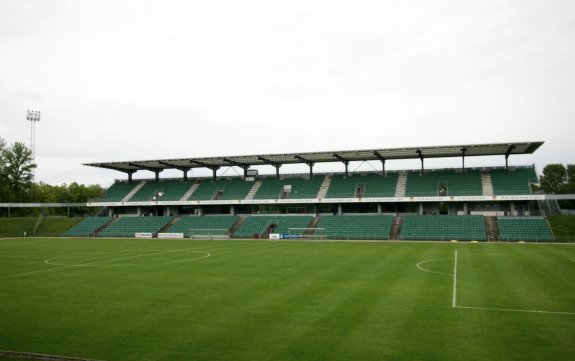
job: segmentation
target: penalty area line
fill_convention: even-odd
[[[457,274],[458,256],[458,252],[459,251],[455,250],[454,260],[453,283],[453,291],[452,308],[463,309],[470,309],[491,311],[508,312],[531,313],[546,314],[569,315],[575,315],[575,312],[552,311],[536,310],[515,309],[497,308],[486,307],[470,306],[461,306],[456,304],[457,290]],[[571,260],[575,263],[575,259],[568,259]]]

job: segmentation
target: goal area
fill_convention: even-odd
[[[192,228],[189,232],[189,237],[192,239],[230,239],[230,234],[228,229],[196,229]]]

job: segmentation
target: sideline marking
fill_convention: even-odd
[[[59,361],[103,361],[101,360],[89,359],[83,358],[54,355],[41,354],[37,353],[23,352],[0,350],[0,356],[5,356],[9,358],[13,358],[16,360],[36,360]]]
[[[573,258],[568,258],[569,261],[575,262],[575,257],[571,257]]]
[[[453,284],[453,298],[452,307],[455,308],[456,306],[456,295],[457,275],[457,268],[458,252],[459,251],[455,250],[454,261]]]
[[[575,315],[575,312],[571,312],[551,311],[533,310],[515,309],[513,309],[491,308],[487,307],[465,306],[454,306],[455,308],[468,309],[488,310],[493,311],[514,312],[533,313],[552,314]]]
[[[441,275],[451,277],[454,275],[452,274],[435,271],[422,267],[421,265],[429,262],[440,261],[448,260],[452,260],[454,258],[441,258],[439,259],[435,259],[425,260],[418,263],[417,263],[416,267],[421,270],[424,271]]]

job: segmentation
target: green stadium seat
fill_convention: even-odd
[[[283,216],[279,215],[277,216],[251,216],[247,217],[233,235],[234,238],[253,238],[256,234],[258,238],[263,236],[270,226],[275,223],[276,227],[273,232],[276,233],[288,233],[290,228],[307,228],[309,225],[313,217],[311,215],[297,216]]]
[[[119,202],[131,192],[140,182],[134,182],[130,183],[123,181],[117,181],[109,188],[108,188],[104,195],[100,200],[102,202]]]
[[[110,217],[88,217],[83,220],[64,233],[65,236],[70,236],[85,237],[94,236],[97,230],[103,226],[107,223],[113,219]]]
[[[301,177],[300,178],[296,177],[280,179],[270,177],[264,178],[259,189],[255,194],[254,199],[280,199],[284,194],[284,186],[291,185],[291,192],[286,194],[286,198],[293,199],[306,199],[315,198],[324,179],[324,176],[315,176],[310,179]]]
[[[149,181],[130,198],[128,202],[137,202],[157,200],[155,198],[160,201],[179,201],[194,183],[193,181],[173,180],[163,180],[159,181]],[[158,197],[159,193],[162,195]]]
[[[454,170],[443,170],[439,171],[427,171],[422,174],[419,172],[407,172],[406,193],[404,194],[408,197],[435,196],[480,196],[483,192],[481,180],[481,173],[477,170],[467,170],[463,172]]]
[[[332,176],[329,188],[326,194],[326,198],[343,198],[366,197],[394,197],[396,192],[398,173],[388,173],[385,176],[377,174],[357,175],[350,175],[346,176],[341,174],[337,174]]]
[[[231,179],[221,178],[223,179],[211,180],[203,180],[193,194],[187,200],[239,200],[244,199],[253,186],[255,181],[247,181],[242,178],[229,178]]]
[[[338,215],[336,216],[321,216],[316,228],[325,228],[324,234],[329,239],[389,239],[394,216],[382,215]]]
[[[528,168],[519,168],[507,170],[501,169],[495,169],[490,172],[493,189],[495,195],[526,195],[531,194],[529,183],[537,183],[538,179],[533,166]]]
[[[98,236],[105,237],[134,237],[136,233],[157,233],[164,227],[170,223],[173,219],[173,217],[159,216],[161,217],[134,217],[126,216],[120,218],[111,224],[99,233]]]
[[[230,230],[233,225],[239,220],[239,216],[227,216],[183,216],[166,231],[172,233],[183,233],[185,237],[190,237],[191,230],[203,230],[212,229],[210,230],[225,229]]]
[[[408,215],[403,217],[403,223],[399,239],[412,240],[474,240],[483,241],[487,240],[487,234],[485,226],[485,220],[483,216],[475,215],[458,216],[446,215]]]
[[[516,217],[499,217],[497,220],[500,236],[500,240],[505,241],[553,241],[554,239],[553,235],[545,218],[536,218],[528,217],[530,218]]]

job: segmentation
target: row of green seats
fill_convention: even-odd
[[[124,216],[126,217],[121,217],[103,230],[98,236],[107,237],[134,237],[136,233],[157,233],[172,221],[173,217],[136,217]]]
[[[63,234],[66,236],[73,236],[86,237],[95,235],[96,231],[107,223],[113,218],[110,217],[87,217],[79,223],[75,225],[70,229]]]
[[[326,198],[343,198],[366,197],[394,197],[396,192],[398,173],[388,173],[385,175],[374,174],[360,175],[350,175],[346,176],[341,174],[332,175],[331,179],[330,186],[326,194]]]
[[[409,197],[426,196],[479,196],[483,194],[481,179],[481,174],[478,170],[454,171],[427,171],[423,173],[419,172],[408,172],[407,177],[405,196]]]
[[[545,218],[527,218],[505,217],[500,217],[497,219],[500,236],[500,240],[507,241],[553,241],[554,239],[553,235]]]
[[[487,240],[487,234],[485,226],[485,220],[483,216],[475,215],[462,216],[440,215],[409,215],[404,217],[400,235],[400,239],[413,240]]]
[[[244,199],[254,185],[254,181],[247,181],[242,178],[222,178],[215,180],[203,180],[189,198],[188,200],[225,200]]]
[[[257,234],[257,238],[261,237],[265,232],[273,228],[273,233],[289,233],[291,228],[307,228],[313,217],[310,215],[306,215],[302,216],[248,216],[234,233],[233,238],[254,238]]]
[[[185,237],[189,237],[191,232],[195,230],[223,230],[225,229],[229,231],[232,226],[239,220],[239,216],[224,215],[219,216],[183,216],[165,232],[174,233],[183,233]]]
[[[304,199],[315,198],[325,177],[323,176],[315,176],[310,179],[298,177],[280,179],[269,177],[263,179],[262,183],[254,197],[254,199],[279,199],[283,197],[291,199]],[[291,186],[291,191],[287,192],[284,192],[284,186]]]
[[[507,170],[501,169],[492,170],[490,173],[493,190],[495,195],[514,195],[531,194],[529,184],[539,182],[533,166],[528,168],[519,168]]]
[[[129,202],[144,201],[152,201],[156,200],[161,201],[179,201],[194,183],[193,181],[173,180],[163,180],[159,181],[148,181],[128,200]]]
[[[323,233],[327,238],[332,239],[389,239],[394,216],[384,215],[339,215],[335,216],[321,216],[317,228],[323,229]],[[314,233],[318,234],[321,232],[317,231]]]

